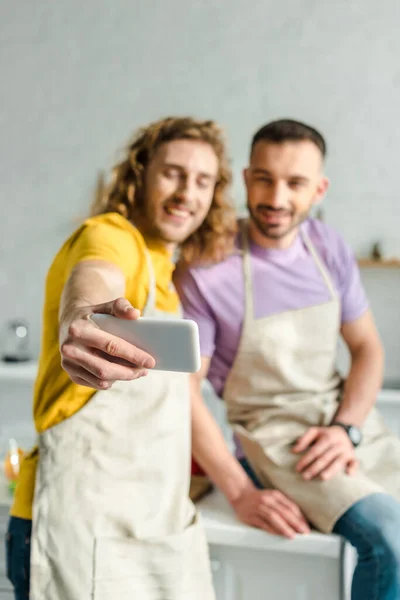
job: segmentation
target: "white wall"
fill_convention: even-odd
[[[236,180],[234,192],[239,206],[244,204],[239,172],[246,161],[250,136],[257,127],[272,118],[288,116],[308,121],[324,131],[330,146],[328,169],[333,184],[326,203],[327,221],[340,229],[358,253],[364,252],[375,239],[399,236],[400,216],[398,190],[400,79],[400,39],[398,35],[400,4],[397,0],[336,1],[306,0],[257,1],[162,0],[92,0],[57,3],[50,0],[21,0],[0,3],[0,176],[2,216],[0,224],[0,327],[12,316],[25,316],[31,324],[33,349],[38,349],[43,280],[53,253],[86,211],[99,169],[109,165],[116,150],[136,126],[163,115],[188,113],[218,119],[228,132]],[[400,371],[399,326],[394,323],[400,290],[400,270],[365,273],[365,279],[388,352],[387,374],[395,378]]]

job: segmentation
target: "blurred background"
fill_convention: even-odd
[[[168,115],[216,119],[226,131],[234,174],[233,196],[238,209],[243,212],[245,200],[241,172],[247,161],[251,135],[264,123],[282,116],[304,121],[321,130],[328,142],[327,173],[332,183],[323,207],[323,219],[342,233],[360,259],[369,259],[373,245],[378,243],[386,261],[362,263],[362,275],[386,350],[385,387],[400,389],[400,36],[400,2],[396,0],[331,1],[325,0],[189,0],[96,0],[55,2],[50,0],[0,0],[0,356],[4,355],[11,336],[27,342],[29,355],[36,360],[39,350],[42,305],[45,275],[54,255],[69,234],[86,217],[102,172],[107,172],[135,128]],[[293,554],[280,554],[282,547],[261,554],[238,548],[236,529],[232,530],[233,548],[218,548],[218,539],[225,545],[227,530],[213,522],[207,526],[215,537],[212,555],[218,599],[264,598],[264,590],[272,591],[271,598],[320,600],[322,588],[326,599],[337,598],[343,577],[343,550],[332,536],[310,538],[307,546],[293,546]],[[31,392],[36,369],[35,362],[12,368],[0,363],[0,457],[4,452],[13,436],[27,449],[34,439],[31,417]],[[385,413],[400,434],[400,396],[387,392]],[[4,574],[3,543],[0,547],[0,599],[11,600],[11,592]],[[9,500],[7,495],[0,518],[0,538],[4,536]],[[214,410],[224,427],[223,406],[214,402]],[[342,348],[339,365],[346,370],[347,358]],[[266,535],[261,544],[274,544]]]
[[[366,256],[376,240],[396,247],[400,256],[400,202],[399,193],[400,39],[398,35],[400,4],[395,0],[354,2],[309,0],[261,0],[257,2],[197,0],[135,0],[92,0],[55,3],[50,0],[0,2],[0,175],[1,197],[0,244],[0,327],[17,317],[28,320],[32,353],[38,355],[44,276],[53,255],[68,234],[87,213],[100,171],[109,168],[135,127],[169,114],[217,119],[227,132],[235,178],[233,192],[238,208],[245,202],[240,172],[247,161],[250,136],[260,125],[276,117],[290,117],[303,120],[319,128],[327,138],[329,151],[327,169],[332,185],[324,205],[324,219],[340,230],[359,256]],[[363,268],[363,276],[387,351],[386,378],[395,379],[400,367],[400,338],[397,314],[400,294],[400,268]]]

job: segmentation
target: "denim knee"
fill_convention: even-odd
[[[360,560],[374,560],[380,563],[386,577],[400,582],[400,503],[391,496],[381,493],[375,493],[359,501],[348,510],[337,522],[334,531],[347,539],[357,550]]]

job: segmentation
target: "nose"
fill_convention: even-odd
[[[194,179],[190,177],[185,177],[180,180],[180,184],[177,192],[177,196],[185,203],[190,203],[195,200],[196,192],[196,183]]]
[[[279,208],[285,206],[287,202],[287,189],[283,182],[276,182],[270,189],[269,199],[269,203],[275,208]]]

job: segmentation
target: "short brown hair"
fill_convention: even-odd
[[[324,158],[327,152],[327,148],[325,140],[321,134],[314,128],[306,124],[290,119],[281,119],[269,123],[260,128],[253,136],[251,144],[251,153],[256,143],[260,141],[275,143],[279,144],[288,141],[303,141],[308,140],[314,143],[319,149]]]
[[[209,212],[204,222],[181,246],[181,256],[184,262],[191,263],[200,261],[210,262],[223,259],[232,251],[236,232],[236,217],[232,202],[228,194],[232,176],[226,151],[224,137],[221,129],[214,121],[208,120],[201,121],[188,117],[181,118],[169,117],[160,120],[138,130],[127,145],[123,159],[113,169],[113,178],[110,184],[98,193],[90,213],[94,215],[109,212],[117,212],[130,220],[134,207],[138,210],[145,200],[143,191],[145,170],[160,144],[179,139],[199,140],[208,143],[214,150],[220,163],[213,198]]]

